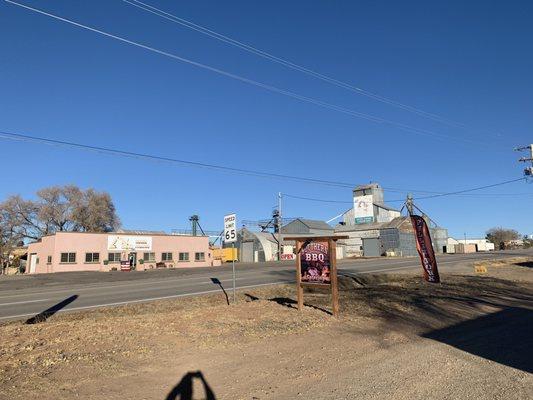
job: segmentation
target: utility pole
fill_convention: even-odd
[[[531,163],[531,165],[530,166],[525,168],[524,171],[524,175],[527,176],[533,176],[533,144],[529,144],[531,145],[516,148],[515,151],[529,151],[529,157],[521,157],[518,161],[527,163]]]
[[[407,196],[406,205],[407,210],[410,216],[413,215],[413,199],[412,194],[409,193]]]
[[[282,193],[278,191],[278,222],[277,220],[278,226],[278,261],[281,261],[281,256],[282,246],[281,244],[282,240],[281,236],[282,218]]]

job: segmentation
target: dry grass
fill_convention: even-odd
[[[326,325],[332,320],[320,310],[309,309],[298,318],[294,318],[294,312],[290,309],[279,305],[275,302],[266,300],[248,302],[241,292],[238,305],[227,306],[222,295],[213,295],[118,307],[78,313],[55,315],[45,322],[28,326],[22,322],[12,322],[0,326],[2,345],[0,352],[0,387],[29,383],[31,378],[34,384],[45,384],[45,378],[61,369],[67,371],[74,364],[77,370],[90,370],[89,376],[96,371],[103,374],[120,372],[132,363],[152,358],[171,349],[175,351],[191,347],[208,348],[259,339],[275,335],[303,331]],[[253,291],[254,295],[264,299],[292,294],[292,287],[281,286]]]
[[[330,308],[328,295],[319,291],[305,291],[305,312],[297,313],[294,307],[294,286],[284,285],[239,292],[237,305],[227,306],[222,295],[211,295],[125,306],[68,314],[55,315],[45,322],[32,325],[16,322],[0,325],[2,344],[0,352],[0,386],[6,398],[25,398],[51,387],[58,390],[70,388],[67,377],[74,373],[79,382],[95,384],[101,375],[126,374],[137,364],[149,365],[163,354],[177,354],[193,349],[209,350],[241,345],[274,336],[315,331],[327,327],[344,331],[366,332],[376,340],[380,340],[393,330],[420,333],[430,329],[435,329],[478,315],[488,308],[511,306],[533,300],[531,287],[532,271],[528,261],[521,258],[510,261],[485,263],[490,273],[480,276],[462,276],[444,275],[442,284],[427,284],[418,277],[397,275],[363,276],[359,278],[343,277],[340,281],[341,321],[333,319],[327,312]],[[503,269],[506,277],[496,270]]]
[[[513,258],[479,261],[473,263],[474,268],[477,267],[486,267],[488,276],[504,279],[510,279],[518,281],[533,282],[533,274],[529,273],[533,270],[533,259],[529,257],[516,257]]]

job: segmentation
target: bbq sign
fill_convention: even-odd
[[[336,256],[337,240],[341,240],[348,239],[348,236],[330,235],[332,236],[311,236],[285,237],[285,241],[289,241],[294,240],[296,244],[296,282],[298,311],[304,310],[304,287],[313,287],[314,291],[323,289],[331,292],[332,308],[332,313],[334,317],[339,317],[339,299],[337,269]]]
[[[314,242],[308,243],[302,248],[300,257],[301,263],[300,271],[301,277],[301,282],[304,283],[331,284],[331,270],[329,250],[329,243],[325,241],[323,242]]]

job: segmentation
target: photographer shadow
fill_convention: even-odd
[[[204,393],[204,398],[207,400],[216,400],[215,394],[205,379],[201,371],[194,372],[189,372],[183,376],[179,383],[169,392],[165,400],[193,400],[193,388],[194,378],[199,379],[202,385]]]

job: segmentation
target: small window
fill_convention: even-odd
[[[189,261],[189,253],[184,252],[180,252],[179,255],[179,261],[184,262]]]
[[[36,260],[36,264],[39,264],[39,257],[37,257]]]
[[[85,256],[85,262],[88,263],[98,263],[99,261],[99,253],[86,253]]]
[[[108,261],[111,263],[119,263],[121,260],[121,253],[117,252],[112,252],[108,253]]]
[[[52,262],[52,256],[48,255],[50,256],[47,256],[47,264],[51,264]]]
[[[195,261],[205,261],[205,253],[203,252],[196,252],[195,255]]]
[[[155,253],[153,252],[145,252],[143,255],[143,261],[148,262],[155,262]]]
[[[161,258],[162,261],[172,261],[173,257],[172,256],[172,252],[163,252]]]
[[[76,261],[76,254],[75,252],[71,252],[69,253],[61,253],[61,255],[60,257],[61,263],[75,263]]]

